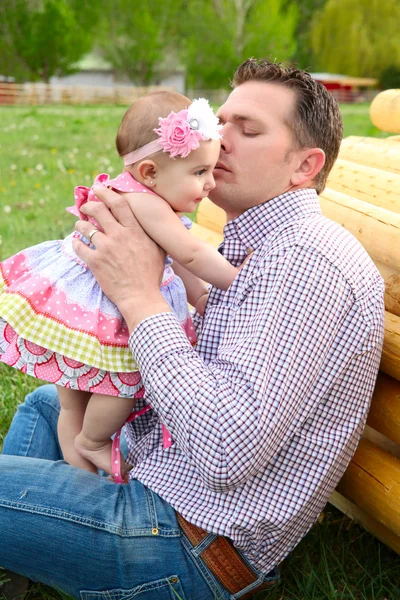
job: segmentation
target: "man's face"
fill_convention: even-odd
[[[300,159],[300,149],[296,150],[293,135],[288,125],[294,117],[295,92],[278,84],[253,81],[242,84],[234,89],[224,104],[218,110],[217,114],[224,126],[222,131],[223,137],[219,161],[214,171],[216,187],[209,195],[211,200],[226,211],[229,221],[253,206],[266,201],[293,188],[291,176],[298,167]]]

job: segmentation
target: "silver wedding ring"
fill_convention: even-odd
[[[95,233],[99,232],[99,230],[95,228],[95,229],[92,230],[88,235],[89,242],[92,243],[92,237],[93,237]]]

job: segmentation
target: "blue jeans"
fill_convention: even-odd
[[[179,528],[174,509],[136,479],[127,485],[118,485],[108,479],[68,465],[63,459],[57,438],[58,398],[55,386],[47,385],[34,391],[18,409],[4,443],[3,453],[0,457],[0,565],[31,579],[60,589],[81,600],[121,600],[134,598],[140,600],[223,600],[239,598],[241,594],[230,595],[216,579],[199,556],[201,548],[193,548]]]

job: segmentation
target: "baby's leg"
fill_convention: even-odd
[[[76,450],[74,442],[77,435],[81,432],[83,424],[84,416],[91,394],[87,392],[57,386],[61,408],[58,423],[58,435],[60,444],[64,458],[69,464],[92,472],[97,473],[96,467]]]
[[[131,413],[136,401],[134,398],[123,398],[98,394],[93,394],[88,403],[84,416],[82,430],[75,439],[75,447],[81,455],[99,468],[110,474],[112,473],[111,462],[111,453],[112,445],[111,436],[121,427],[122,427]],[[127,470],[127,466],[121,455],[121,471],[123,477]]]

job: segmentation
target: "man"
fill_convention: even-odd
[[[322,216],[317,199],[339,150],[342,128],[337,102],[305,72],[249,58],[235,74],[233,91],[218,113],[224,126],[220,160],[214,172],[216,187],[210,199],[226,211],[227,220],[221,252],[235,267],[251,256],[227,292],[211,288],[204,317],[194,316],[199,340],[194,351],[159,291],[164,255],[140,229],[123,197],[99,188],[101,203],[87,204],[83,210],[99,222],[104,232],[97,232],[95,252],[77,241],[75,251],[90,266],[104,291],[117,304],[131,331],[130,345],[141,372],[153,414],[128,432],[129,460],[133,465],[129,485],[122,486],[54,460],[60,457],[54,435],[57,412],[53,388],[40,388],[22,405],[5,442],[4,452],[32,457],[2,456],[0,463],[0,560],[6,567],[82,597],[142,593],[146,600],[169,598],[173,592],[184,599],[248,598],[277,578],[275,568],[309,530],[344,472],[362,432],[378,369],[383,336],[383,281],[366,253],[350,233]],[[162,448],[159,423],[165,423],[175,443],[166,451]],[[76,228],[87,237],[93,230],[91,223],[80,221]]]

